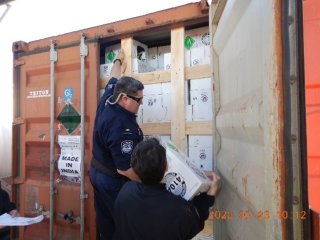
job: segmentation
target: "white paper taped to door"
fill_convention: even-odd
[[[58,137],[58,141],[61,148],[61,153],[58,162],[58,167],[60,174],[61,175],[71,177],[81,177],[80,174],[80,169],[82,158],[81,160],[81,155],[80,136],[75,136],[59,135]]]

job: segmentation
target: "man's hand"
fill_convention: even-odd
[[[213,196],[217,196],[220,191],[221,187],[220,177],[216,174],[213,172],[212,171],[209,178],[213,177],[212,178],[212,180],[211,185],[208,191],[207,192],[208,195]]]
[[[121,75],[121,66],[120,62],[121,61],[122,64],[124,60],[124,53],[122,49],[120,49],[118,55],[117,54],[117,59],[121,60],[120,61],[116,61],[114,63],[111,70],[110,77],[115,77],[113,78],[119,79]]]
[[[19,216],[19,212],[15,209],[13,210],[12,210],[8,213],[13,217],[18,217]]]
[[[123,49],[120,49],[117,56],[117,59],[121,59],[120,60],[123,64],[124,59],[124,55],[125,57]]]
[[[134,171],[132,168],[127,169],[129,170],[124,171],[117,169],[117,172],[122,175],[130,179],[131,180],[138,182],[142,183],[141,182],[141,181],[139,177]]]

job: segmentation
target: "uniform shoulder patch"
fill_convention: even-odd
[[[123,154],[130,154],[132,152],[133,148],[133,141],[131,140],[125,140],[121,142],[121,150]]]

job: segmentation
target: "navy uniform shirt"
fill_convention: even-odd
[[[97,110],[93,135],[93,157],[105,167],[114,172],[118,169],[124,171],[128,170],[130,167],[131,154],[134,148],[139,142],[143,140],[143,134],[136,121],[136,115],[117,104],[112,105],[105,102],[114,90],[109,87],[110,82],[115,80],[112,78],[106,87],[106,91],[102,98]]]
[[[203,229],[205,219],[207,219],[209,214],[209,207],[213,205],[214,201],[214,197],[203,193],[195,197],[192,201],[188,201],[167,191],[164,184],[150,185],[142,184],[134,181],[130,181],[125,183],[119,193],[115,202],[115,216],[116,236],[117,240],[170,240],[186,240],[192,238]]]

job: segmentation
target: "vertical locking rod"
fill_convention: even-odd
[[[54,218],[54,201],[53,197],[55,193],[54,186],[54,165],[55,161],[54,148],[54,138],[55,140],[54,123],[55,116],[54,112],[55,108],[54,104],[55,92],[55,63],[57,60],[57,56],[56,45],[53,40],[52,42],[51,40],[50,49],[50,201],[49,222],[49,240],[53,240],[53,236],[54,230],[53,232]]]

